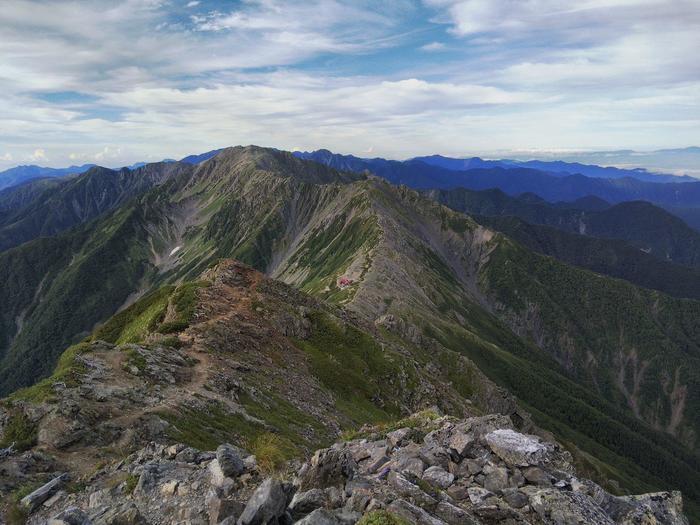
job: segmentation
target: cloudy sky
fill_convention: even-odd
[[[256,0],[231,1],[163,0],[47,1],[2,0],[0,12],[0,168],[26,163],[54,166],[92,162],[113,166],[180,156],[230,145],[251,143],[287,149],[328,148],[339,152],[400,158],[429,153],[457,155],[494,152],[674,148],[700,144],[700,0],[328,0],[314,1]]]

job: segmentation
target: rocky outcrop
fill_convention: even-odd
[[[277,525],[296,523],[307,525],[352,525],[367,517],[363,523],[372,523],[371,518],[421,525],[496,524],[553,524],[688,525],[682,511],[682,498],[678,491],[630,496],[613,496],[591,481],[577,477],[568,453],[555,443],[515,431],[508,417],[491,415],[460,420],[424,411],[389,428],[367,427],[355,438],[317,451],[308,462],[296,469],[285,468],[272,477],[264,476],[247,453],[230,445],[221,445],[215,453],[201,452],[181,445],[167,446],[153,444],[96,473],[84,490],[72,493],[56,491],[51,498],[31,507],[30,524],[156,524],[177,523],[198,524]]]

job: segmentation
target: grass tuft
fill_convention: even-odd
[[[409,522],[397,515],[386,510],[375,510],[364,515],[356,525],[409,525]]]
[[[250,452],[255,456],[258,467],[264,475],[269,476],[280,470],[287,461],[296,455],[296,449],[292,443],[284,437],[269,432],[257,436],[248,447]]]
[[[0,444],[0,448],[8,447],[14,443],[15,449],[19,451],[27,450],[36,444],[37,434],[37,429],[35,424],[22,412],[17,412],[10,416],[9,420],[4,430]]]

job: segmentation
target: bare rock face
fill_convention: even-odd
[[[306,525],[353,525],[369,513],[380,522],[389,515],[413,525],[563,524],[600,525],[688,525],[678,491],[618,497],[608,493],[594,482],[579,478],[559,445],[514,431],[509,421],[501,416],[484,416],[462,420],[423,413],[412,416],[410,430],[384,432],[381,428],[368,428],[359,438],[317,451],[306,464],[283,470],[275,477],[263,476],[247,453],[231,445],[221,445],[215,453],[198,451],[180,444],[167,446],[154,443],[93,475],[85,489],[71,494],[61,490],[62,479],[55,478],[28,496],[29,524],[74,525],[157,525],[175,523],[194,525],[285,525],[295,523]]]

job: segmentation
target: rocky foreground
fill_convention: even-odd
[[[294,523],[323,525],[488,524],[686,524],[680,492],[664,492],[634,496],[613,496],[591,481],[577,477],[569,454],[558,445],[516,431],[507,416],[491,415],[460,420],[427,410],[390,426],[364,428],[348,440],[315,452],[310,461],[300,466],[289,462],[285,469],[270,472],[263,457],[255,457],[232,445],[223,444],[214,452],[199,451],[183,445],[165,445],[153,443],[117,463],[102,467],[81,486],[71,485],[70,473],[56,473],[51,481],[23,498],[12,512],[31,523],[56,525],[207,524],[269,525]],[[18,462],[31,460],[32,451],[16,457]]]

